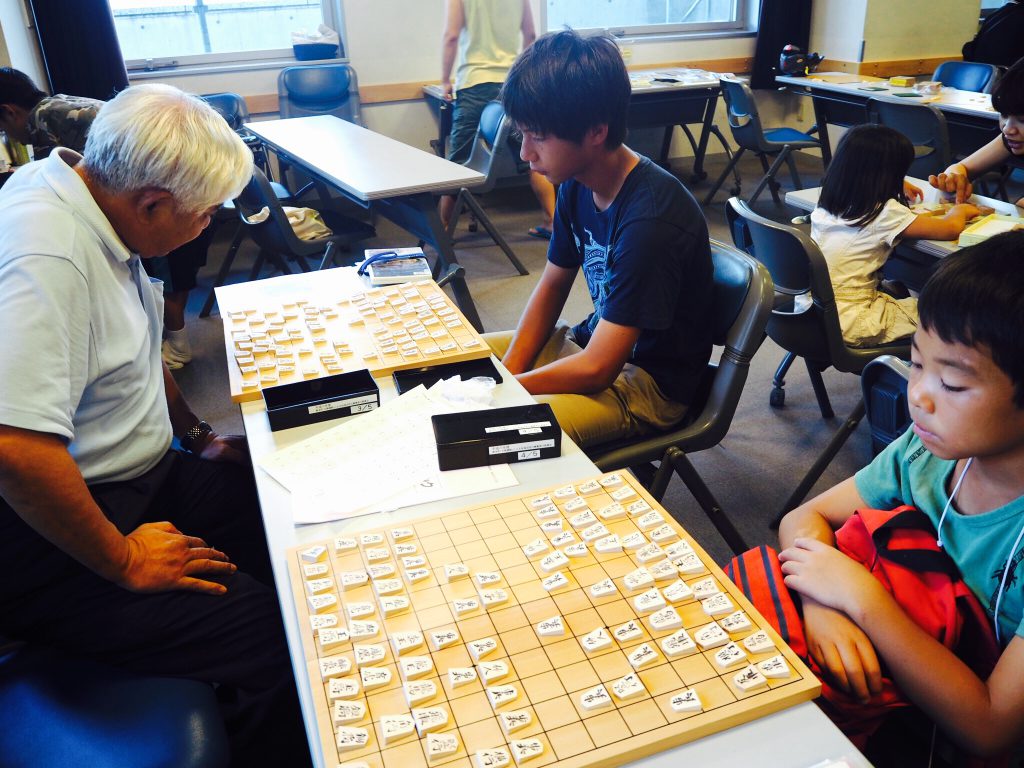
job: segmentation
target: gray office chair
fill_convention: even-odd
[[[484,183],[473,188],[477,193],[484,194],[492,190],[499,178],[517,174],[517,169],[508,145],[511,123],[506,117],[501,102],[493,101],[484,106],[470,156],[464,165],[485,175]],[[521,275],[530,274],[526,268],[491,221],[474,195],[468,188],[461,188],[457,193],[452,214],[447,226],[447,235],[453,239],[462,212],[468,208]]]
[[[802,187],[792,154],[793,151],[820,147],[819,141],[810,135],[791,128],[783,127],[768,129],[762,127],[755,99],[749,86],[739,80],[731,78],[721,78],[720,85],[726,106],[728,122],[738,148],[723,172],[704,199],[703,204],[708,205],[746,151],[754,152],[760,159],[764,173],[749,200],[752,205],[767,185],[776,204],[781,202],[778,192],[779,186],[775,179],[782,164],[787,163],[795,190]],[[768,156],[776,157],[769,167]]]
[[[860,374],[871,360],[886,354],[910,358],[910,338],[878,347],[848,347],[842,336],[833,290],[824,256],[809,235],[798,229],[768,219],[753,212],[746,203],[735,197],[729,200],[726,210],[728,223],[736,245],[767,267],[775,287],[774,306],[767,324],[767,335],[787,353],[775,375],[771,404],[778,408],[785,402],[782,393],[785,373],[796,358],[803,358],[823,418],[831,418],[834,414],[820,373],[831,367],[841,372]],[[785,503],[773,524],[777,525],[782,516],[800,503],[858,425],[866,412],[863,397]]]
[[[892,355],[883,355],[870,361],[861,372],[861,382],[867,420],[870,428],[873,454],[877,454],[909,428],[912,422],[909,412],[908,387],[910,368],[908,363]]]
[[[714,298],[711,318],[714,344],[724,347],[716,363],[709,363],[699,391],[684,422],[670,431],[623,442],[594,446],[587,449],[587,455],[604,471],[661,461],[650,487],[651,494],[660,501],[674,472],[678,474],[728,545],[737,553],[747,550],[746,543],[689,460],[687,454],[711,448],[719,444],[729,430],[749,369],[750,361],[764,338],[764,329],[770,315],[773,297],[772,282],[767,270],[746,254],[725,244],[712,241],[712,256],[714,263]]]
[[[305,241],[295,235],[283,207],[265,175],[255,167],[253,176],[241,193],[233,202],[244,233],[249,235],[259,247],[259,253],[250,271],[249,280],[255,280],[266,262],[285,274],[291,273],[289,262],[296,262],[302,271],[311,271],[307,258],[320,257],[319,270],[334,265],[338,248],[375,236],[376,230],[370,225],[331,210],[319,211],[325,223],[333,232],[330,236]],[[226,280],[238,250],[239,239],[226,254],[205,303],[200,316],[207,316],[216,300],[215,291]],[[269,215],[264,217],[260,215],[265,207]]]
[[[925,180],[929,175],[941,173],[948,167],[952,159],[951,147],[946,119],[942,111],[932,104],[899,103],[880,99],[872,99],[866,104],[870,122],[890,127],[905,135],[914,146],[915,158],[907,174]]]
[[[993,87],[999,76],[999,66],[980,62],[956,61],[947,61],[940,64],[936,69],[932,77],[933,81],[941,82],[945,86],[960,90],[981,93],[991,93]]]
[[[363,125],[356,72],[349,64],[333,63],[287,67],[280,72],[278,78],[279,111],[282,118],[287,118],[329,114],[359,125]]]

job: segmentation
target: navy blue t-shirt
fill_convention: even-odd
[[[571,179],[559,187],[552,241],[547,255],[550,262],[564,268],[582,267],[596,311],[572,330],[578,345],[586,346],[601,317],[616,324],[643,329],[628,361],[649,373],[667,398],[688,405],[710,356],[712,346],[710,316],[713,271],[707,226],[702,212],[692,195],[677,179],[643,156],[630,173],[612,204],[605,211],[597,211],[591,190]]]

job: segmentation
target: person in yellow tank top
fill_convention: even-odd
[[[484,105],[497,98],[501,86],[520,49],[528,47],[536,36],[529,0],[447,0],[445,29],[443,34],[441,83],[446,99],[455,101],[447,159],[464,164],[468,160]],[[531,185],[545,213],[545,223],[530,230],[529,235],[549,239],[555,203],[555,188],[542,176],[530,172]],[[443,223],[446,227],[451,216],[455,200],[454,196],[443,196],[438,209]]]

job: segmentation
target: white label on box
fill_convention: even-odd
[[[308,407],[308,412],[310,415],[339,409],[352,406],[352,413],[358,413],[367,410],[371,410],[376,407],[377,399],[377,395],[369,395],[320,404]],[[370,404],[371,408],[362,408],[357,410],[357,406],[364,406]]]
[[[517,460],[522,461],[536,459],[540,459],[540,450],[530,450],[528,451],[519,451],[517,454]]]
[[[541,450],[547,448],[553,448],[555,443],[553,439],[549,440],[537,441],[529,443],[525,443],[511,444],[492,446],[488,449],[489,455],[494,455],[524,451]]]
[[[542,422],[538,422],[518,424],[506,425],[490,427],[485,428],[485,433],[492,433],[517,430],[522,433],[525,430],[532,430],[551,426],[551,422],[546,421]]]

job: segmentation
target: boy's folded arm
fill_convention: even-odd
[[[1018,684],[1024,674],[1024,640],[1016,636],[1004,651],[995,669],[987,681],[983,681],[957,656],[914,623],[879,582],[864,568],[830,547],[809,539],[799,539],[781,554],[787,586],[819,602],[844,612],[863,630],[887,665],[896,683],[906,696],[928,714],[947,734],[971,753],[984,756],[999,754],[1019,744],[1024,736],[1024,688]],[[982,721],[986,728],[976,727]]]
[[[882,693],[882,674],[876,651],[867,635],[845,614],[830,607],[820,604],[808,597],[803,598],[804,629],[810,655],[816,661],[833,685],[861,701],[866,701],[873,695]]]
[[[1024,676],[1024,639],[1016,635],[1004,650],[992,674],[984,682],[956,655],[917,626],[886,592],[886,599],[865,603],[853,618],[863,627],[888,665],[896,682],[908,697],[938,723],[951,738],[971,753],[982,756],[993,756],[1015,748],[1024,741],[1024,686],[1019,685]]]

